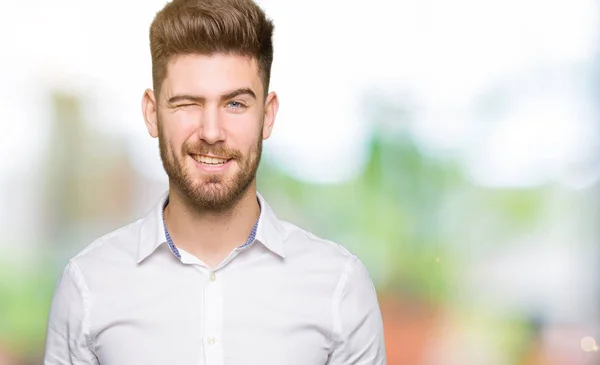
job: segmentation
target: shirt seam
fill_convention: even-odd
[[[342,330],[341,315],[340,311],[341,303],[342,296],[347,283],[348,279],[356,267],[357,257],[352,254],[346,264],[335,289],[333,299],[332,305],[333,315],[333,327],[332,331],[334,343],[338,343],[342,341]]]
[[[92,336],[90,323],[91,295],[89,288],[86,283],[80,268],[72,259],[69,262],[70,269],[74,276],[78,288],[82,297],[83,306],[82,327],[82,331],[88,348],[92,355],[97,356],[94,350],[95,348],[95,342]]]

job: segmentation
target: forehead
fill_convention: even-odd
[[[196,94],[204,97],[219,96],[230,91],[242,88],[250,88],[258,95],[262,94],[262,84],[256,60],[251,57],[218,53],[211,55],[189,54],[175,57],[167,66],[167,76],[164,81],[162,88],[167,96],[181,93]]]

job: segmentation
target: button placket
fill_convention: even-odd
[[[204,329],[205,365],[223,365],[222,348],[220,339],[222,331],[222,280],[217,280],[216,273],[211,271],[208,276],[208,281],[205,290],[204,321]]]

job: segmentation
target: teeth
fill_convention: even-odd
[[[220,165],[225,163],[229,160],[219,158],[203,156],[199,155],[193,155],[193,157],[197,162],[210,165]]]

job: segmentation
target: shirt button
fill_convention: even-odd
[[[209,345],[214,345],[216,343],[216,339],[213,337],[209,337],[207,341]]]
[[[213,271],[210,275],[210,279],[211,281],[215,281],[216,280],[216,276],[214,272]]]

